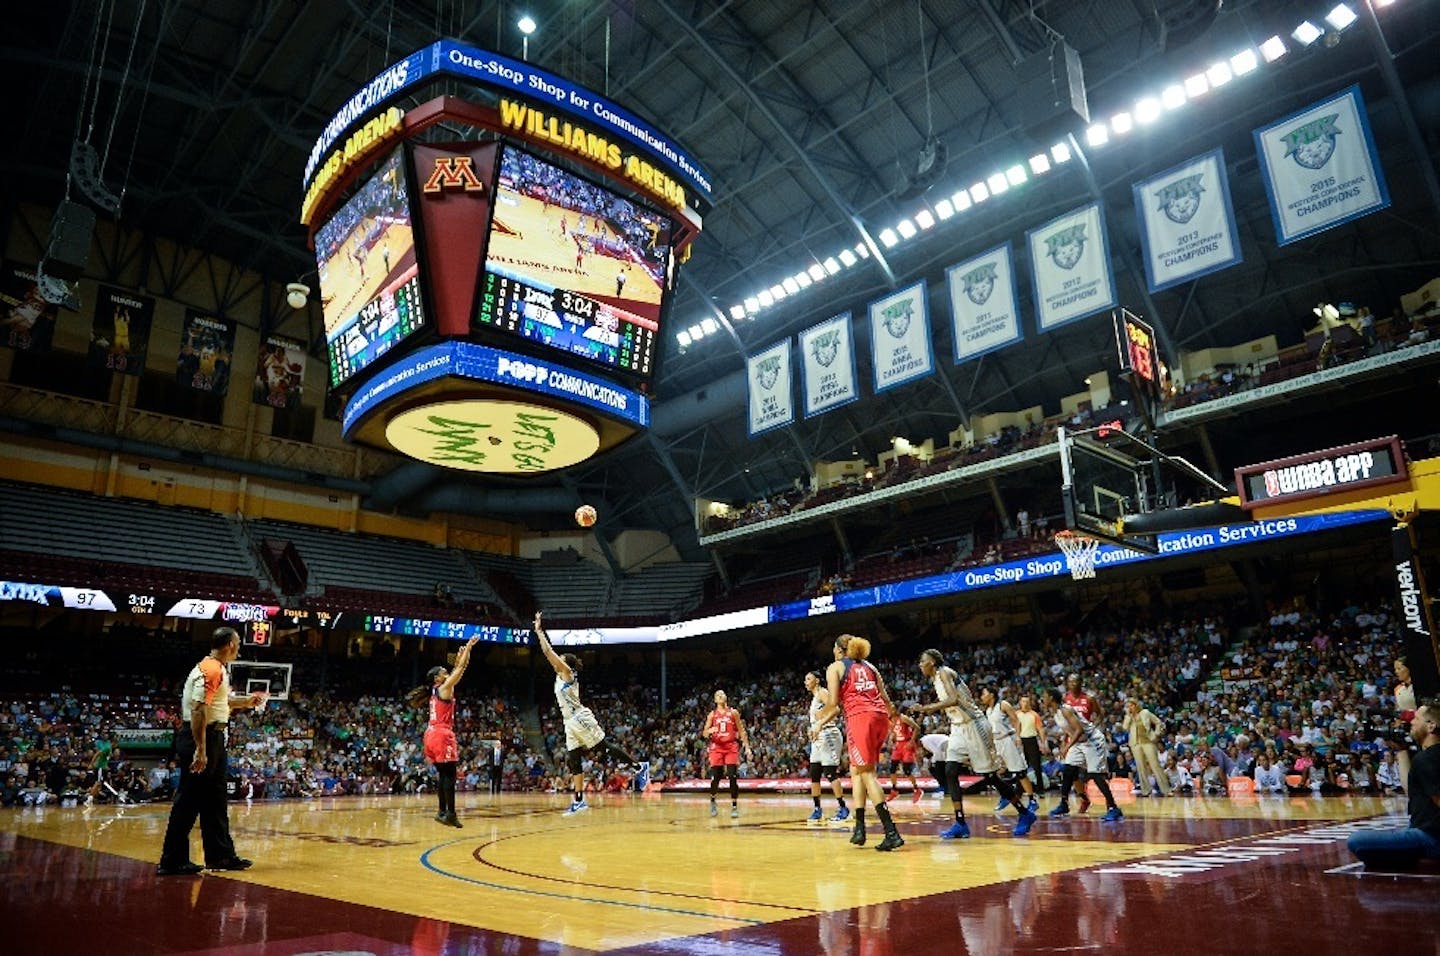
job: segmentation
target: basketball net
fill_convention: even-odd
[[[1065,530],[1061,530],[1054,535],[1054,540],[1060,548],[1074,580],[1091,579],[1096,578],[1096,559],[1100,543],[1100,539]]]

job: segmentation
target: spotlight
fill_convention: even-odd
[[[963,189],[958,191],[950,198],[957,212],[962,212],[969,208],[973,203],[968,191]]]
[[[798,294],[801,287],[795,277],[788,277],[783,281],[782,285],[786,292],[791,295]]]
[[[1128,133],[1132,129],[1134,124],[1132,115],[1129,112],[1123,111],[1111,117],[1111,127],[1115,133],[1120,134]]]
[[[769,289],[769,293],[774,301],[779,301],[785,298],[788,294],[782,284],[776,284]]]
[[[1184,82],[1184,89],[1187,95],[1192,99],[1203,95],[1210,89],[1210,85],[1204,73],[1199,73],[1186,78]]]
[[[1147,124],[1156,120],[1161,114],[1162,109],[1160,100],[1154,97],[1146,97],[1137,102],[1135,108],[1135,118],[1138,123]]]
[[[1175,110],[1187,102],[1187,95],[1182,85],[1175,84],[1163,89],[1161,96],[1161,103],[1167,109]]]
[[[1102,146],[1109,140],[1109,132],[1107,127],[1103,124],[1094,124],[1087,129],[1086,135],[1087,143],[1094,147]]]
[[[730,307],[729,314],[732,320],[738,321],[743,319],[746,313],[744,307],[739,305]]]
[[[807,271],[810,277],[815,281],[819,281],[825,279],[825,270],[818,262],[810,266]]]
[[[896,225],[896,230],[902,238],[909,239],[916,235],[917,231],[915,224],[908,219],[903,219]]]
[[[1060,142],[1051,147],[1050,152],[1051,157],[1056,164],[1062,164],[1069,161],[1072,155],[1069,145],[1064,142]]]
[[[527,37],[533,34],[537,28],[537,23],[530,15],[523,15],[517,22],[517,26],[521,33]]]
[[[286,303],[293,309],[297,310],[305,308],[308,302],[308,297],[311,291],[308,286],[300,282],[293,282],[286,285]]]
[[[1321,36],[1323,31],[1308,19],[1300,23],[1292,33],[1292,37],[1304,46],[1308,46]]]
[[[757,295],[757,299],[761,307],[768,308],[775,303],[768,290],[761,290]]]
[[[699,324],[691,326],[686,330],[693,341],[697,341],[703,338],[705,333]]]
[[[1003,173],[997,172],[988,177],[986,183],[991,195],[998,195],[1004,192],[1010,187],[1006,177]]]
[[[702,330],[705,334],[713,334],[719,330],[719,326],[717,322],[713,317],[707,316],[700,323]]]
[[[899,237],[893,229],[889,228],[885,228],[879,234],[879,238],[882,244],[887,248],[895,246],[899,242]]]
[[[744,308],[748,314],[754,314],[758,312],[761,307],[757,298],[753,297],[746,297],[743,301]]]
[[[862,259],[870,258],[870,251],[866,244],[862,241],[854,247],[854,252]]]
[[[1051,167],[1050,161],[1046,154],[1042,153],[1031,157],[1028,162],[1031,170],[1035,175],[1041,175],[1048,171]]]
[[[1229,63],[1235,76],[1244,76],[1258,67],[1258,60],[1253,49],[1246,49],[1231,57]]]
[[[1357,16],[1348,5],[1341,3],[1335,6],[1324,18],[1338,31],[1342,31],[1355,22]]]
[[[839,257],[843,265],[847,268],[854,265],[858,262],[858,258],[854,252],[848,248],[839,252]]]
[[[1283,40],[1277,35],[1273,35],[1261,44],[1260,51],[1266,62],[1270,63],[1284,56],[1288,50]]]
[[[687,331],[681,330],[676,335],[676,340],[681,347],[685,348],[691,345],[693,341]]]
[[[1212,88],[1218,88],[1231,80],[1233,76],[1232,72],[1228,64],[1222,61],[1211,66],[1206,72],[1206,77]]]
[[[916,224],[923,230],[929,229],[934,226],[936,221],[934,215],[927,209],[921,209],[914,217]]]
[[[984,182],[980,182],[970,186],[970,195],[974,203],[979,203],[984,201],[989,198],[990,194],[989,190]]]
[[[1022,164],[1017,164],[1006,170],[1005,175],[1007,182],[1012,186],[1018,186],[1024,183],[1027,178],[1024,167]]]
[[[949,198],[938,200],[935,206],[935,210],[936,214],[940,220],[947,220],[955,214],[954,206]]]
[[[830,275],[834,275],[841,271],[841,266],[834,256],[825,258],[823,263],[823,267],[826,273]]]

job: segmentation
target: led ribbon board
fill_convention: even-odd
[[[682,182],[708,204],[713,192],[708,175],[685,150],[650,124],[602,96],[530,64],[444,38],[413,53],[382,71],[349,99],[326,126],[309,153],[300,188],[304,195],[317,173],[321,160],[344,135],[371,117],[382,106],[424,84],[446,77],[468,81],[507,94],[521,96],[567,113],[606,134],[633,146]]]

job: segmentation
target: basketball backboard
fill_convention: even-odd
[[[1153,535],[1138,536],[1126,535],[1124,525],[1126,517],[1147,513],[1153,509],[1150,464],[1127,453],[1128,435],[1116,424],[1081,430],[1059,429],[1057,434],[1062,472],[1062,493],[1066,528],[1139,551],[1155,554],[1158,549]]]
[[[230,666],[230,673],[232,693],[239,695],[246,695],[257,692],[266,693],[271,699],[287,700],[294,664],[257,661],[244,661],[236,660]]]
[[[1140,552],[1158,553],[1158,532],[1206,526],[1229,520],[1247,520],[1239,508],[1218,501],[1234,492],[1182,457],[1168,455],[1141,438],[1128,432],[1119,421],[1079,430],[1057,429],[1062,478],[1062,494],[1067,529]],[[1206,502],[1203,507],[1180,507],[1190,502]]]

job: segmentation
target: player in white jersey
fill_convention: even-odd
[[[1106,802],[1107,812],[1102,819],[1106,822],[1116,822],[1123,819],[1123,813],[1119,810],[1108,783],[1107,755],[1108,747],[1103,731],[1065,702],[1061,690],[1047,687],[1044,697],[1061,737],[1060,756],[1063,765],[1060,804],[1049,813],[1052,818],[1069,814],[1068,795],[1074,783],[1087,780],[1094,781]]]
[[[635,789],[643,791],[649,782],[649,762],[638,761],[622,748],[608,740],[591,710],[580,702],[579,683],[580,661],[576,655],[569,653],[562,655],[556,653],[542,625],[542,612],[536,611],[534,628],[542,651],[556,673],[554,691],[562,716],[566,736],[567,762],[574,800],[564,814],[571,815],[590,809],[584,797],[584,778],[582,763],[584,753],[603,744],[606,751],[615,755],[627,765],[636,765]]]
[[[923,735],[920,739],[921,748],[926,752],[930,773],[940,785],[934,793],[938,798],[945,795],[944,781],[945,765],[948,755],[948,734],[933,733]],[[966,760],[961,762],[968,762],[968,754]]]
[[[1017,733],[1018,719],[1014,706],[998,696],[992,687],[982,687],[980,702],[984,708],[998,754],[1006,772],[1014,782],[1017,778],[1028,799],[1027,809],[1032,813],[1037,812],[1038,804],[1032,783],[1025,774],[1027,766]],[[1003,796],[995,811],[1003,811],[1009,803]]]
[[[844,789],[840,774],[841,757],[844,752],[844,737],[836,721],[829,722],[822,727],[817,726],[818,715],[829,703],[829,694],[822,671],[811,671],[805,675],[804,684],[810,695],[808,714],[809,731],[819,731],[809,748],[809,766],[813,811],[808,819],[813,822],[821,821],[823,815],[821,807],[822,775],[830,781],[837,806],[832,822],[845,821],[851,814],[844,798]]]
[[[912,712],[916,715],[941,711],[949,718],[951,727],[944,770],[944,781],[954,809],[955,823],[940,835],[945,839],[968,838],[970,831],[964,815],[962,790],[959,780],[961,763],[956,756],[961,752],[967,754],[971,770],[983,778],[980,785],[993,784],[1005,800],[1015,803],[1019,818],[1013,830],[1013,836],[1025,836],[1035,821],[1035,815],[1018,802],[1014,787],[1000,772],[1003,768],[992,737],[988,721],[963,680],[947,665],[939,649],[928,649],[921,654],[919,665],[923,675],[931,679],[938,699],[936,703],[916,707]]]

